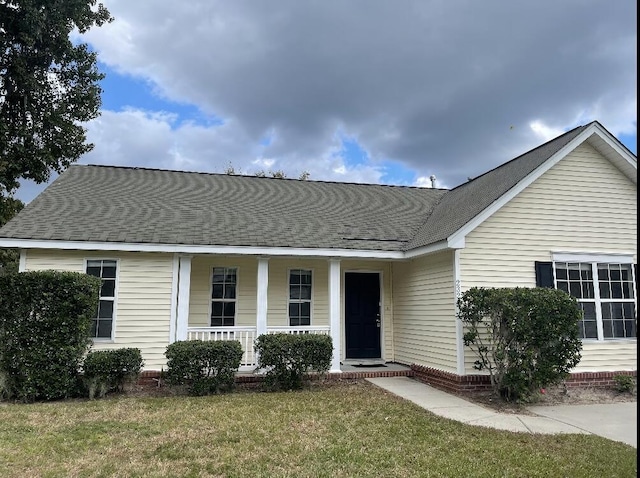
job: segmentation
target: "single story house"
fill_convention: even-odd
[[[120,167],[73,165],[0,230],[0,247],[20,249],[20,270],[54,269],[89,273],[104,279],[93,328],[94,348],[140,347],[148,371],[164,368],[166,345],[179,340],[240,340],[244,348],[243,369],[255,367],[253,340],[260,334],[277,332],[330,334],[335,346],[331,370],[338,373],[342,363],[372,360],[410,365],[420,377],[464,391],[480,378],[473,366],[476,356],[462,344],[463,327],[456,317],[456,298],[470,287],[550,286],[568,291],[579,300],[585,315],[579,326],[583,340],[582,360],[573,371],[581,377],[598,378],[637,371],[636,315],[637,311],[637,158],[597,121],[574,129],[506,163],[451,190],[395,186],[323,182]]]

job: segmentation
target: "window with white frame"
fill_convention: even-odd
[[[312,286],[312,270],[293,269],[289,271],[289,322],[290,326],[307,326],[311,325],[311,308]]]
[[[583,311],[583,318],[580,324],[580,336],[585,339],[595,339],[599,340],[636,338],[636,295],[633,266],[629,263],[589,262],[554,262],[554,272],[556,288],[567,292],[577,299]]]
[[[115,302],[117,267],[117,260],[87,260],[86,267],[86,274],[101,278],[102,283],[99,293],[99,302],[96,315],[93,319],[91,331],[91,337],[99,339],[112,339]]]
[[[237,290],[237,268],[227,267],[214,267],[212,275],[211,316],[210,326],[235,326]]]

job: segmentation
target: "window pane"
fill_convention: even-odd
[[[625,329],[625,337],[631,338],[635,338],[636,336],[636,321],[634,320],[626,320],[624,321]]]
[[[583,311],[584,318],[587,320],[596,320],[595,303],[590,303],[586,302],[588,303],[582,303],[580,304]]]
[[[613,281],[617,281],[621,280],[621,274],[618,266],[611,265],[610,274],[612,282]],[[615,270],[614,268],[615,266]]]
[[[610,338],[614,337],[613,326],[614,321],[610,320],[606,320],[604,321],[603,322],[603,330],[604,338]]]
[[[564,263],[556,263],[556,279],[559,280],[566,280],[567,278],[567,273],[566,264]]]
[[[223,303],[221,302],[213,302],[212,305],[212,317],[220,317],[224,314],[222,314],[223,310]]]
[[[291,285],[298,284],[302,283],[301,282],[300,273],[298,270],[294,270],[290,271],[290,279],[289,281]]]
[[[234,325],[234,318],[232,317],[226,317],[222,319],[223,321],[223,326],[229,327],[233,327]]]
[[[612,282],[611,285],[612,298],[622,298],[622,286],[620,282]]]
[[[311,286],[309,285],[304,285],[300,287],[300,298],[303,299],[310,300],[311,298]]]
[[[597,326],[595,321],[584,321],[584,329],[585,331],[584,338],[597,338]]]
[[[610,298],[610,290],[609,283],[600,281],[599,283],[600,297],[604,299]]]
[[[570,294],[574,297],[579,298],[583,297],[581,295],[581,290],[580,283],[578,282],[571,282],[570,285]]]
[[[300,304],[298,303],[290,303],[289,306],[289,316],[292,317],[299,317],[300,315]]]
[[[225,281],[228,283],[236,284],[236,273],[235,269],[227,269],[226,272],[225,277]]]
[[[95,276],[96,277],[100,277],[100,275],[101,269],[99,265],[97,266],[89,266],[88,264],[86,273],[89,275]],[[88,262],[91,263],[91,262],[92,261]]]
[[[584,280],[588,280],[588,281],[592,280],[592,269],[591,264],[581,264],[581,279]]]
[[[604,264],[599,264],[598,267],[598,274],[599,280],[604,281],[610,281],[608,265]]]
[[[223,307],[224,311],[224,316],[227,317],[231,317],[231,318],[235,317],[235,302],[225,302]]]
[[[299,326],[300,324],[300,319],[297,317],[290,317],[290,326]]]
[[[609,303],[604,303],[601,308],[602,312],[602,318],[605,319],[611,319],[612,315],[611,308],[611,304]]]
[[[233,284],[225,284],[224,297],[227,299],[235,299],[236,297],[236,287],[235,283]]]
[[[112,325],[112,320],[100,320],[98,321],[97,332],[97,337],[102,338],[109,338],[111,337]]]
[[[629,299],[633,298],[633,290],[630,283],[628,282],[623,282],[622,285],[622,290],[623,298]]]
[[[115,295],[115,280],[103,280],[100,292],[100,297],[114,297]]]
[[[296,300],[300,299],[300,286],[298,285],[290,285],[290,299],[292,300]]]
[[[624,332],[624,321],[620,320],[621,321],[613,321],[613,337],[619,338],[623,338],[625,337]]]
[[[594,298],[594,291],[593,282],[583,282],[582,285],[582,297],[585,298]]]
[[[112,318],[113,316],[113,301],[109,301],[101,300],[100,299],[99,304],[98,318]]]
[[[116,269],[115,264],[111,266],[103,266],[102,273],[102,277],[105,278],[115,278],[116,276]]]
[[[212,298],[216,299],[220,299],[223,298],[223,294],[224,288],[223,284],[213,284],[212,293]]]
[[[301,317],[299,323],[300,326],[309,326],[310,324],[310,317]]]
[[[310,317],[310,302],[304,302],[300,304],[300,316],[303,317]]]
[[[625,319],[631,319],[631,318],[635,319],[636,317],[635,312],[635,308],[633,303],[624,303],[623,306],[623,314]]]
[[[568,283],[569,282],[558,282],[557,285],[558,285],[558,289],[568,293],[569,292]]]
[[[217,326],[221,326],[223,325],[221,317],[212,317],[211,320],[211,326],[215,327]]]
[[[570,264],[569,267],[569,280],[579,280],[580,278],[580,272],[577,264]]]
[[[306,285],[310,285],[312,282],[312,276],[311,271],[307,271],[309,270],[305,271],[301,271],[301,283]]]
[[[621,303],[611,303],[612,314],[611,315],[613,319],[622,319],[623,317],[623,307]]]
[[[214,268],[213,273],[212,282],[215,283],[223,283],[224,281],[224,268]]]

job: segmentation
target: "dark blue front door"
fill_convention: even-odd
[[[381,358],[381,327],[380,304],[380,277],[378,273],[353,273],[345,273],[345,330],[346,358]]]

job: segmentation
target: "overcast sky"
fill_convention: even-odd
[[[427,185],[429,175],[436,175],[438,187],[453,187],[578,125],[598,120],[630,149],[637,152],[637,5],[635,0],[444,1],[376,0],[319,1],[105,0],[115,22],[92,30],[82,38],[96,50],[105,74],[102,115],[87,125],[88,137],[96,146],[80,163],[137,166],[170,169],[221,172],[230,165],[247,175],[259,170],[283,170],[292,178],[309,171],[310,179],[414,185]],[[44,186],[24,185],[17,196],[29,202]]]

